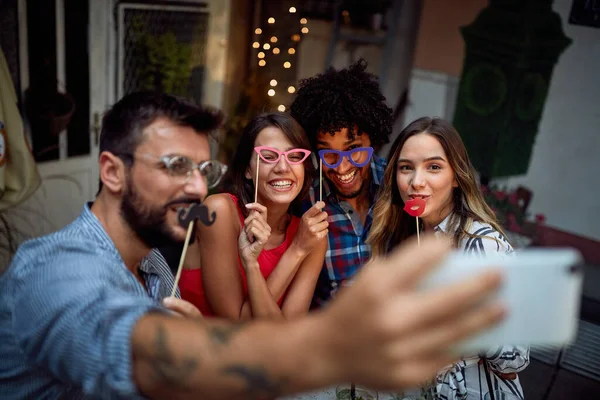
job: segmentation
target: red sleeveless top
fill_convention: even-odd
[[[182,269],[179,286],[182,299],[188,301],[196,306],[201,311],[204,316],[215,316],[205,295],[203,285],[201,268],[196,269]],[[267,279],[274,269],[282,256],[291,244],[298,230],[300,220],[297,216],[292,216],[286,232],[285,238],[282,244],[272,249],[264,250],[259,254],[258,259],[260,270],[264,278]],[[238,260],[239,270],[243,281],[244,297],[248,296],[247,278],[238,253]],[[231,194],[228,194],[236,206],[242,227],[244,226],[244,217],[238,203],[237,197]],[[280,306],[282,302],[285,295],[277,302]]]

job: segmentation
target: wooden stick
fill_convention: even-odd
[[[180,277],[186,254],[190,239],[193,229],[194,223],[193,219],[189,224],[185,241],[183,249],[178,268],[177,273],[175,278],[175,282],[172,290],[171,297],[175,296],[176,291]]]
[[[416,217],[417,236],[418,242],[418,246],[420,246],[420,241],[419,224],[419,219],[420,218]]]
[[[319,176],[320,174],[319,183],[319,201],[322,201],[322,160],[319,156]]]
[[[256,172],[255,187],[255,191],[254,202],[257,203],[258,182],[259,176],[260,157],[257,157],[257,165]]]

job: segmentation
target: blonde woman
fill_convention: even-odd
[[[388,158],[388,164],[374,210],[374,217],[369,240],[374,257],[382,256],[405,239],[416,234],[416,219],[403,211],[405,202],[413,198],[422,198],[425,202],[425,209],[419,219],[421,231],[434,232],[436,236],[451,236],[456,248],[481,255],[496,252],[509,256],[513,251],[493,213],[484,200],[473,168],[464,145],[458,133],[447,121],[437,118],[423,117],[412,122],[402,131],[391,147]],[[488,351],[484,354],[465,357],[459,362],[441,372],[436,379],[437,397],[445,399],[481,399],[488,391],[488,381],[494,389],[509,392],[522,399],[523,393],[517,373],[529,365],[529,348],[507,345]]]

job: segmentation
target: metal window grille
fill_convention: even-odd
[[[186,97],[198,103],[202,103],[202,95],[205,72],[209,17],[207,5],[202,3],[192,3],[184,5],[164,5],[137,3],[120,3],[118,7],[118,57],[119,63],[117,97],[139,90],[157,90]]]

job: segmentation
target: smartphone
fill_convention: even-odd
[[[577,250],[568,248],[534,248],[520,250],[511,255],[489,254],[485,256],[476,256],[454,251],[437,270],[424,279],[421,288],[425,290],[454,283],[487,269],[500,269],[504,276],[503,285],[495,295],[486,301],[499,301],[507,307],[508,314],[503,321],[491,328],[458,344],[455,350],[463,354],[481,352],[498,345],[544,345],[561,347],[573,342],[576,336],[579,318],[583,276],[583,258]]]

